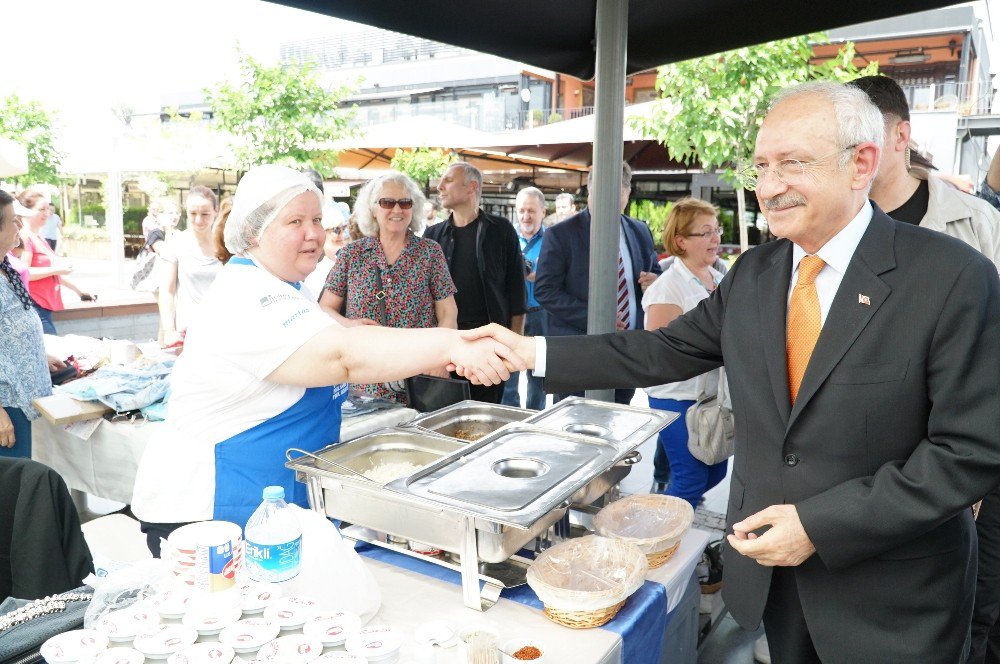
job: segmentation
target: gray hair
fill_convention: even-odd
[[[360,231],[367,237],[377,237],[379,233],[379,228],[373,212],[378,200],[381,196],[384,185],[391,183],[398,183],[404,187],[408,195],[413,201],[413,205],[409,227],[412,232],[418,233],[424,228],[424,223],[426,199],[419,187],[409,176],[400,172],[391,172],[367,182],[358,193],[354,209],[355,219]]]
[[[523,196],[532,196],[536,198],[540,205],[543,211],[547,209],[547,205],[545,197],[542,191],[536,187],[531,186],[521,189],[516,196],[515,201]]]
[[[633,171],[627,162],[622,162],[622,181],[621,186],[622,190],[631,188],[631,183]],[[588,189],[592,189],[592,180],[594,171],[592,168],[588,175],[587,181],[588,183]]]
[[[458,167],[463,173],[465,182],[468,183],[471,179],[477,183],[477,190],[476,194],[477,198],[481,198],[482,194],[483,178],[481,171],[470,163],[466,162],[456,162],[451,164],[450,164],[448,168]]]
[[[566,202],[571,205],[575,205],[575,198],[572,193],[564,192],[559,194],[555,198],[555,203],[558,204],[561,202]]]
[[[777,105],[787,100],[810,95],[821,96],[832,105],[837,122],[837,142],[841,147],[846,148],[866,142],[871,142],[882,148],[885,129],[882,114],[863,91],[854,86],[828,81],[814,81],[788,87],[778,92],[771,101],[769,111],[774,109]],[[850,153],[841,154],[838,164],[841,169],[846,167],[851,157]]]

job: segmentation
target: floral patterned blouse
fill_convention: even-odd
[[[458,292],[439,244],[408,232],[406,244],[397,260],[390,267],[378,238],[368,237],[348,244],[338,252],[336,262],[327,279],[325,288],[345,299],[346,317],[351,319],[368,318],[388,327],[403,328],[427,328],[437,326],[435,303]],[[405,402],[405,394],[386,384],[352,385],[352,387],[380,397]],[[376,296],[377,270],[381,271],[382,286],[386,292],[385,321],[380,320]]]

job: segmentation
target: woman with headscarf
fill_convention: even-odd
[[[169,346],[181,339],[195,312],[222,267],[222,263],[216,258],[212,230],[218,209],[217,196],[205,186],[194,186],[189,190],[186,202],[187,229],[167,240],[166,250],[162,252],[163,263],[162,278],[158,296],[160,320],[160,342]]]
[[[340,251],[337,262],[329,276],[320,303],[324,310],[347,326],[359,323],[401,328],[457,327],[456,288],[440,245],[415,234],[423,228],[425,198],[416,184],[404,173],[390,173],[370,181],[360,191],[354,208],[357,224],[366,237],[348,245]],[[379,383],[356,386],[371,394],[396,401],[406,401],[400,384]]]
[[[31,457],[31,421],[40,415],[31,404],[34,399],[51,394],[52,388],[49,371],[63,368],[63,362],[45,356],[41,322],[36,312],[22,276],[11,263],[7,254],[20,243],[19,235],[22,225],[21,219],[15,212],[15,199],[0,189],[0,261],[0,336],[3,340],[4,350],[0,355],[0,451],[0,457]],[[22,208],[20,212],[31,212]]]
[[[300,290],[300,281],[313,271],[322,251],[321,194],[305,176],[289,168],[267,164],[251,169],[239,183],[224,230],[226,248],[233,256],[219,273],[186,337],[184,351],[174,368],[166,425],[150,440],[139,466],[132,505],[154,554],[159,552],[159,540],[184,523],[216,518],[243,525],[259,503],[262,488],[271,485],[283,486],[287,501],[306,505],[305,488],[284,465],[286,449],[293,446],[312,452],[339,440],[341,406],[349,382],[368,383],[393,380],[454,365],[469,367],[486,384],[496,384],[510,376],[503,359],[523,368],[523,362],[499,343],[463,340],[456,329],[403,330],[378,327],[343,328]]]

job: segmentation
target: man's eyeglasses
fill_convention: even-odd
[[[857,143],[813,160],[803,161],[792,159],[781,160],[772,166],[767,166],[760,164],[748,167],[738,174],[741,186],[750,191],[754,191],[768,174],[772,174],[781,182],[788,186],[797,186],[803,184],[814,168],[819,163],[857,147]]]
[[[699,233],[688,233],[683,235],[686,237],[698,237],[704,239],[708,239],[714,236],[721,237],[724,233],[724,229],[718,226],[717,228]]]
[[[377,200],[378,205],[383,209],[388,210],[392,210],[397,204],[401,210],[408,210],[412,208],[414,204],[413,199],[403,199],[381,198]]]

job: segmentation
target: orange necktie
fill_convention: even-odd
[[[788,314],[787,331],[787,363],[791,403],[795,402],[804,374],[821,331],[821,312],[815,280],[826,263],[817,256],[805,256],[799,264],[797,280],[791,296]]]

